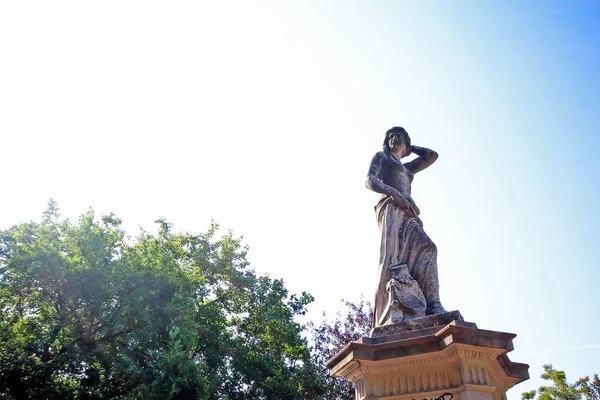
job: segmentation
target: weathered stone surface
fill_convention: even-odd
[[[411,145],[410,138],[404,128],[394,127],[386,133],[383,150],[373,157],[366,180],[366,187],[382,195],[376,207],[377,220],[382,233],[378,283],[374,307],[374,326],[382,326],[433,314],[444,313],[439,297],[439,286],[437,268],[437,248],[424,231],[422,222],[419,217],[420,211],[411,196],[411,184],[415,174],[430,166],[437,158],[437,153],[427,148]],[[400,160],[412,153],[416,153],[419,157],[410,162],[403,164]]]
[[[409,320],[416,318],[424,317],[427,303],[418,283],[413,279],[408,270],[408,264],[401,264],[389,267],[392,272],[392,277],[386,285],[386,290],[388,298],[388,302],[380,317],[380,322],[387,324],[394,324]]]
[[[476,328],[474,323],[465,322],[460,312],[456,310],[456,311],[447,312],[413,319],[394,324],[390,324],[373,328],[370,333],[370,338],[375,338],[393,335],[393,339],[397,339],[417,336],[421,336],[425,333],[417,331],[428,329],[433,329],[437,331],[440,328],[454,321],[464,322],[468,326]],[[410,333],[409,336],[405,334]]]
[[[512,341],[516,335],[508,333],[478,329],[475,324],[464,321],[458,311],[414,320],[400,324],[391,332],[389,327],[375,328],[386,335],[363,338],[346,346],[328,362],[327,366],[333,376],[345,378],[355,383],[357,399],[362,400],[386,399],[390,400],[427,399],[437,398],[445,393],[452,393],[455,399],[464,400],[470,399],[503,400],[507,389],[528,378],[528,365],[512,362],[506,354],[513,349]],[[449,323],[440,325],[442,321],[450,319]]]

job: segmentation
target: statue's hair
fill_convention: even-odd
[[[405,143],[409,148],[411,145],[411,141],[409,136],[407,132],[404,128],[400,127],[393,127],[386,132],[385,139],[383,145],[383,151],[387,153],[391,152],[391,146],[402,143]]]

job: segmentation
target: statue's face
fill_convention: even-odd
[[[396,135],[395,139],[390,137],[389,146],[393,154],[397,157],[407,157],[410,153],[410,149],[406,142],[402,139],[404,139],[402,135]],[[392,142],[396,142],[393,144],[392,146]]]

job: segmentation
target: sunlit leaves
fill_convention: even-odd
[[[305,341],[301,337],[302,327],[293,320],[313,300],[308,294],[290,295],[280,280],[255,276],[246,259],[247,250],[231,232],[217,239],[218,226],[212,224],[205,234],[176,233],[169,222],[159,218],[157,235],[142,231],[137,238],[128,238],[120,227],[120,219],[111,214],[98,218],[91,209],[74,222],[60,219],[56,203],[51,201],[41,221],[17,225],[0,233],[0,399],[32,398],[89,399],[117,398],[130,399],[289,399],[315,398],[320,389],[312,386],[314,371]]]
[[[541,375],[541,378],[552,383],[548,386],[544,385],[535,390],[522,393],[522,400],[526,400],[535,399],[537,394],[537,400],[578,400],[582,399],[591,400],[600,400],[600,379],[597,374],[591,379],[587,376],[580,379],[572,384],[568,383],[566,375],[564,371],[556,370],[552,365],[548,364],[543,366],[544,371]]]

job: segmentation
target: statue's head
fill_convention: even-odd
[[[385,139],[383,145],[383,150],[388,153],[392,152],[395,146],[400,146],[405,145],[407,149],[410,149],[411,143],[410,137],[405,129],[401,127],[393,127],[386,132]]]

